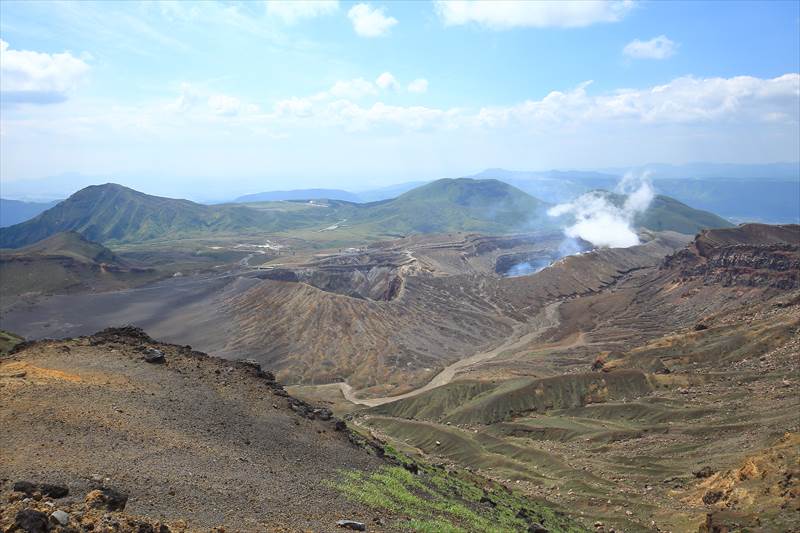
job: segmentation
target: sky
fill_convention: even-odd
[[[330,187],[358,190],[401,182],[470,175],[490,166],[521,170],[584,169],[687,162],[763,163],[800,160],[800,2],[659,2],[637,1],[519,2],[347,2],[343,1],[245,2],[20,2],[0,1],[0,190],[62,194],[55,188],[114,180],[149,192],[201,198],[287,188]]]

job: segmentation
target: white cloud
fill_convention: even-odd
[[[164,105],[162,109],[173,113],[177,113],[200,120],[217,117],[251,116],[260,112],[257,105],[245,102],[235,96],[219,93],[213,93],[201,85],[184,82],[180,84],[180,94],[176,99]]]
[[[276,103],[275,108],[275,112],[280,116],[288,116],[307,117],[312,114],[313,106],[312,99],[293,97],[288,99],[282,100]]]
[[[330,104],[326,108],[323,115],[325,119],[350,131],[364,131],[376,129],[424,130],[435,128],[450,127],[458,120],[460,111],[456,109],[450,110],[445,110],[420,106],[394,106],[379,102],[367,107],[360,106],[349,101],[341,100]]]
[[[622,52],[627,56],[637,59],[665,59],[673,55],[677,49],[677,44],[664,35],[661,35],[647,41],[643,41],[636,39],[625,46]]]
[[[397,24],[398,20],[393,17],[384,15],[383,8],[374,8],[367,4],[361,3],[352,7],[348,12],[348,17],[351,21],[354,29],[357,34],[363,37],[379,37],[387,34],[391,28]]]
[[[180,85],[180,96],[174,101],[167,104],[166,108],[168,111],[185,112],[194,107],[200,101],[200,93],[190,84],[185,82]]]
[[[586,91],[591,82],[586,82],[568,92],[554,91],[539,100],[529,100],[514,106],[482,108],[475,117],[481,125],[500,128],[511,123],[538,126],[550,128],[558,124],[581,124],[614,120],[626,120],[662,124],[719,121],[769,121],[782,114],[797,122],[800,93],[800,74],[793,73],[770,79],[742,76],[727,78],[708,78],[680,77],[666,84],[643,89],[623,89],[607,94],[592,96]]]
[[[267,3],[267,13],[281,19],[287,24],[293,24],[302,19],[332,14],[338,10],[339,4],[338,0],[269,0]]]
[[[416,79],[409,83],[407,88],[409,92],[416,93],[423,93],[427,92],[428,86],[428,82],[425,78]]]
[[[573,0],[551,1],[488,0],[437,0],[434,8],[446,27],[473,23],[493,29],[500,30],[518,27],[583,27],[598,23],[618,21],[632,9],[634,4],[631,0]]]
[[[208,102],[208,106],[214,114],[224,116],[234,116],[238,114],[242,108],[242,103],[238,98],[222,94],[217,94],[209,97]]]
[[[389,72],[383,72],[376,80],[377,86],[384,90],[391,89],[396,89],[399,85],[395,77]]]
[[[67,99],[68,93],[76,87],[79,81],[90,68],[87,63],[68,52],[51,54],[33,51],[11,49],[7,42],[0,40],[0,90],[4,102],[19,103],[47,104],[61,102]]]
[[[330,95],[340,98],[354,99],[355,100],[371,95],[375,95],[377,91],[374,84],[362,78],[357,78],[350,80],[338,81],[333,85],[329,91]]]

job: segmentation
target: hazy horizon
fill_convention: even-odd
[[[441,2],[398,3],[333,1],[247,4],[159,2],[1,3],[0,184],[12,196],[39,183],[40,195],[63,196],[46,177],[70,175],[118,182],[155,194],[181,194],[209,200],[228,194],[315,187],[361,190],[405,182],[471,175],[492,167],[528,170],[634,167],[656,162],[682,164],[697,161],[755,164],[800,160],[800,6],[793,2],[715,4],[702,2],[674,4],[628,2],[520,3],[469,4]]]
[[[550,172],[606,174],[610,176],[621,177],[628,171],[643,172],[654,172],[647,169],[668,168],[676,175],[656,175],[656,179],[670,178],[703,179],[715,178],[774,179],[800,181],[800,161],[777,161],[770,163],[751,165],[740,165],[729,163],[694,162],[681,165],[654,163],[640,166],[597,168],[519,169],[492,167],[476,170],[467,174],[392,181],[386,178],[372,182],[341,183],[324,177],[300,180],[261,178],[244,178],[232,183],[221,177],[173,179],[167,177],[137,176],[91,176],[74,173],[67,173],[35,179],[0,182],[0,198],[27,201],[42,202],[66,198],[75,192],[88,186],[115,183],[148,194],[211,203],[231,201],[237,197],[255,193],[315,189],[340,190],[358,194],[412,184],[418,185],[439,179],[473,177],[496,171],[526,174],[544,174]],[[693,169],[704,168],[731,167],[730,175],[708,173],[690,174],[682,172],[682,168]],[[771,168],[773,175],[758,175],[759,168]]]

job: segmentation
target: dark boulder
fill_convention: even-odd
[[[497,503],[493,500],[486,494],[484,493],[481,497],[479,501],[479,503],[483,504],[487,504],[493,508],[497,506]]]
[[[14,491],[24,493],[29,496],[39,491],[42,495],[54,498],[62,498],[68,495],[69,489],[65,486],[53,484],[45,483],[38,484],[27,481],[19,481],[14,483],[13,488]]]
[[[164,353],[162,351],[152,348],[148,348],[144,353],[144,358],[145,362],[155,364],[161,364],[166,361]]]
[[[336,524],[339,527],[350,529],[358,531],[366,531],[367,529],[365,524],[363,523],[351,520],[338,520]]]
[[[44,483],[39,485],[39,489],[42,494],[50,497],[56,499],[65,497],[69,494],[69,490],[66,486],[51,484]]]
[[[695,477],[700,478],[707,478],[713,475],[716,472],[709,466],[704,466],[699,470],[694,472]]]
[[[702,499],[705,504],[710,505],[716,503],[723,498],[723,491],[708,491],[703,495]]]
[[[14,524],[17,528],[29,533],[44,533],[48,531],[49,527],[48,517],[45,513],[31,509],[23,509],[16,514]]]

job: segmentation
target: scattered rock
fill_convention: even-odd
[[[23,493],[30,496],[38,492],[42,495],[51,497],[56,499],[66,497],[70,490],[65,486],[53,484],[45,483],[38,484],[27,481],[18,481],[13,486],[14,491]]]
[[[705,504],[710,505],[718,502],[723,496],[723,491],[708,491],[703,495],[702,499]]]
[[[402,466],[405,469],[413,474],[417,475],[419,472],[419,468],[417,464],[412,462],[413,463],[406,463],[404,462]]]
[[[318,408],[313,411],[316,416],[321,420],[326,421],[330,420],[334,416],[331,410],[327,408]]]
[[[86,497],[86,504],[90,507],[100,509],[105,509],[111,511],[123,511],[126,504],[128,496],[110,488],[101,488],[91,491]]]
[[[549,533],[549,531],[545,527],[538,523],[533,523],[528,527],[527,532],[530,533]]]
[[[64,511],[60,510],[56,510],[50,515],[50,519],[55,522],[62,526],[66,526],[69,522],[70,518],[70,515]]]
[[[707,478],[713,475],[716,472],[709,466],[704,466],[699,470],[695,472],[694,473],[695,477],[700,478]]]
[[[342,520],[338,520],[335,524],[339,527],[350,529],[358,531],[366,531],[367,529],[365,524],[360,522],[349,520],[344,519]]]
[[[491,506],[493,508],[497,506],[497,503],[493,500],[486,494],[483,494],[479,501],[479,503],[483,504],[487,504]]]
[[[694,326],[694,330],[696,331],[700,331],[707,330],[708,328],[708,326],[704,324],[700,323],[699,323]]]
[[[148,348],[144,353],[144,359],[146,363],[160,364],[164,363],[166,359],[164,353],[157,349],[152,348]]]
[[[25,481],[19,481],[14,483],[13,488],[14,491],[23,493],[27,495],[33,494],[37,489],[37,485],[31,482]]]
[[[30,533],[45,533],[48,529],[48,518],[45,513],[31,509],[23,509],[16,514],[14,524],[15,526],[23,531]]]

